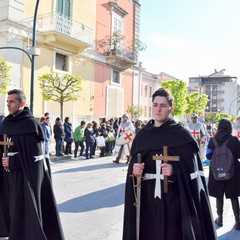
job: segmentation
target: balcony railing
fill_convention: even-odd
[[[39,14],[37,18],[36,27],[37,31],[44,33],[51,32],[57,32],[73,38],[89,45],[93,45],[93,30],[82,23],[76,21],[65,17],[62,14],[55,12],[51,13],[48,13],[40,15]],[[33,18],[28,18],[23,21],[22,24],[30,28],[32,28],[33,22]]]

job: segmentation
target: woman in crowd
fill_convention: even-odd
[[[68,117],[66,117],[64,121],[64,128],[65,136],[64,141],[66,142],[65,153],[67,155],[72,154],[72,148],[73,136],[73,132],[72,123],[70,122],[70,118]]]
[[[95,133],[93,129],[93,125],[92,123],[88,123],[84,133],[86,145],[86,159],[89,159],[89,155],[91,159],[92,157],[93,159],[93,149],[95,141],[95,136],[94,138]]]

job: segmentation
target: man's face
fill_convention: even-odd
[[[192,122],[195,123],[197,122],[197,118],[192,118]]]
[[[237,119],[237,124],[240,125],[240,118]]]
[[[154,99],[152,109],[152,114],[155,121],[155,125],[158,126],[159,126],[166,121],[170,114],[173,112],[174,108],[170,106],[170,105],[166,98],[165,97],[157,96]]]
[[[123,117],[122,120],[123,122],[127,122],[128,118],[127,117]]]
[[[13,115],[17,115],[19,112],[23,110],[24,106],[24,102],[19,103],[17,99],[17,94],[10,94],[12,95],[8,95],[7,101],[7,105],[9,113],[9,114]]]

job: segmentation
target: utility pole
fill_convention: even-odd
[[[37,14],[38,10],[39,0],[36,1],[34,16],[33,23],[32,44],[32,50],[31,48],[32,53],[31,70],[31,78],[30,95],[30,110],[32,113],[33,115],[33,110],[34,92],[34,81],[35,63],[35,56],[38,55],[39,55],[39,49],[36,48],[36,26]]]

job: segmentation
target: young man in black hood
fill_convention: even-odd
[[[172,95],[166,89],[159,89],[152,95],[152,109],[153,119],[146,124],[136,136],[132,144],[131,153],[132,159],[129,165],[126,184],[125,199],[123,240],[133,240],[138,234],[140,240],[171,240],[175,239],[182,240],[215,240],[216,236],[207,191],[206,184],[201,161],[198,154],[199,151],[197,143],[193,138],[187,129],[170,117],[174,110],[174,104]],[[169,156],[178,156],[180,161],[164,163],[159,160],[153,160],[153,156],[161,156],[163,153],[163,146],[167,146]],[[135,202],[139,203],[133,184],[133,176],[142,176],[140,206],[135,207]],[[164,176],[168,176],[168,192],[164,193],[163,182]],[[137,163],[139,153],[141,156],[142,163]],[[140,217],[137,213],[140,207]],[[139,217],[141,221],[138,223]]]
[[[32,115],[27,107],[25,107],[25,94],[20,90],[15,89],[8,92],[7,105],[9,114],[4,120],[0,130],[1,136],[7,136],[7,141],[13,144],[8,147],[6,156],[6,152],[1,149],[2,157],[2,165],[0,169],[0,237],[9,237],[9,239],[40,240],[60,240],[64,239],[52,186],[50,171],[49,161],[45,158],[43,149],[44,141],[44,135],[40,123]],[[0,143],[5,145],[5,141]]]

